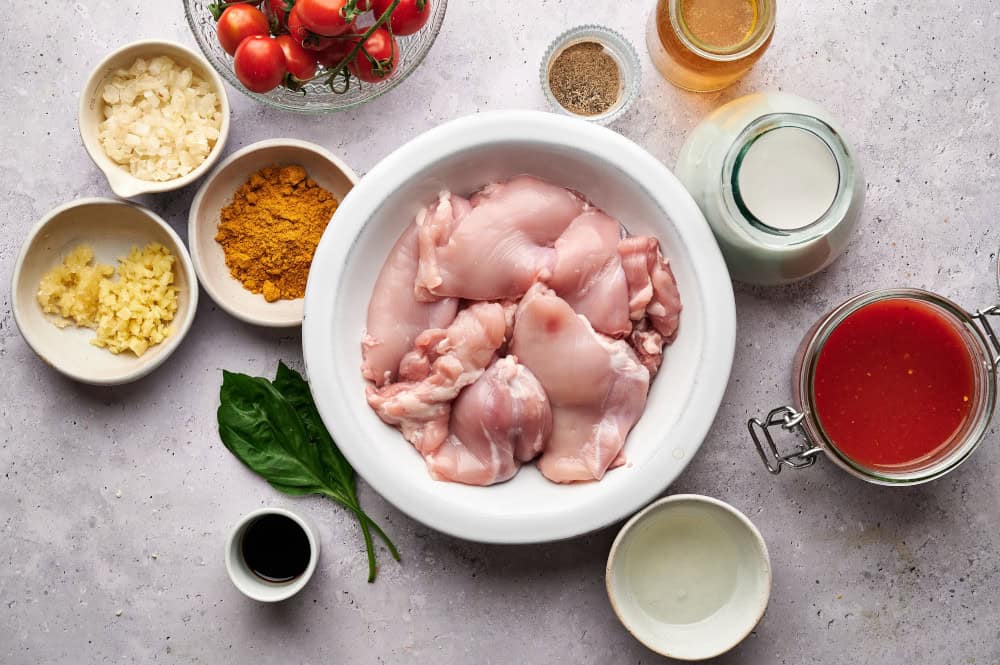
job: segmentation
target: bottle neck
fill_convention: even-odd
[[[845,217],[851,205],[856,179],[855,167],[846,145],[833,128],[813,116],[791,113],[775,113],[761,116],[749,124],[734,141],[723,162],[721,182],[724,204],[730,215],[751,231],[774,240],[794,238],[803,239],[828,232]]]
[[[707,60],[722,61],[735,61],[748,57],[763,47],[772,35],[775,26],[776,0],[729,0],[730,4],[746,3],[753,13],[749,22],[750,26],[745,35],[729,44],[713,44],[709,34],[695,23],[695,12],[713,15],[718,15],[720,7],[707,6],[720,4],[719,0],[660,0],[659,12],[662,16],[665,8],[670,27],[683,46],[698,56]],[[702,3],[706,3],[706,7],[697,7]]]

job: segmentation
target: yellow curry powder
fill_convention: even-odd
[[[226,262],[232,275],[249,291],[262,294],[268,302],[303,297],[309,270],[315,250],[322,234],[338,204],[334,196],[310,178],[303,167],[294,165],[281,167],[267,167],[254,174],[236,192],[231,203],[222,209],[216,239],[223,248]]]

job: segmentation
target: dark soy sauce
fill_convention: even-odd
[[[291,581],[306,571],[311,555],[311,547],[306,534],[301,526],[290,518],[280,514],[268,514],[257,518],[247,526],[242,538],[241,549],[243,558],[248,568],[256,575],[265,581],[279,583]]]

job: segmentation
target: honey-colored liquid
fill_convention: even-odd
[[[681,19],[692,37],[698,42],[713,49],[732,49],[747,41],[751,35],[758,19],[757,5],[751,0],[681,0],[679,4]]]
[[[659,0],[656,9],[651,17],[647,34],[647,45],[654,63],[663,76],[679,87],[694,91],[713,91],[722,89],[739,79],[764,53],[771,41],[771,32],[761,42],[761,37],[772,28],[775,0]],[[679,30],[675,30],[672,11]]]

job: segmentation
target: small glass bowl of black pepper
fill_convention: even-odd
[[[637,98],[641,76],[641,67],[637,52],[630,42],[616,31],[598,25],[585,25],[568,30],[556,38],[545,52],[540,69],[541,86],[549,103],[556,112],[604,125],[615,121],[624,115]]]

